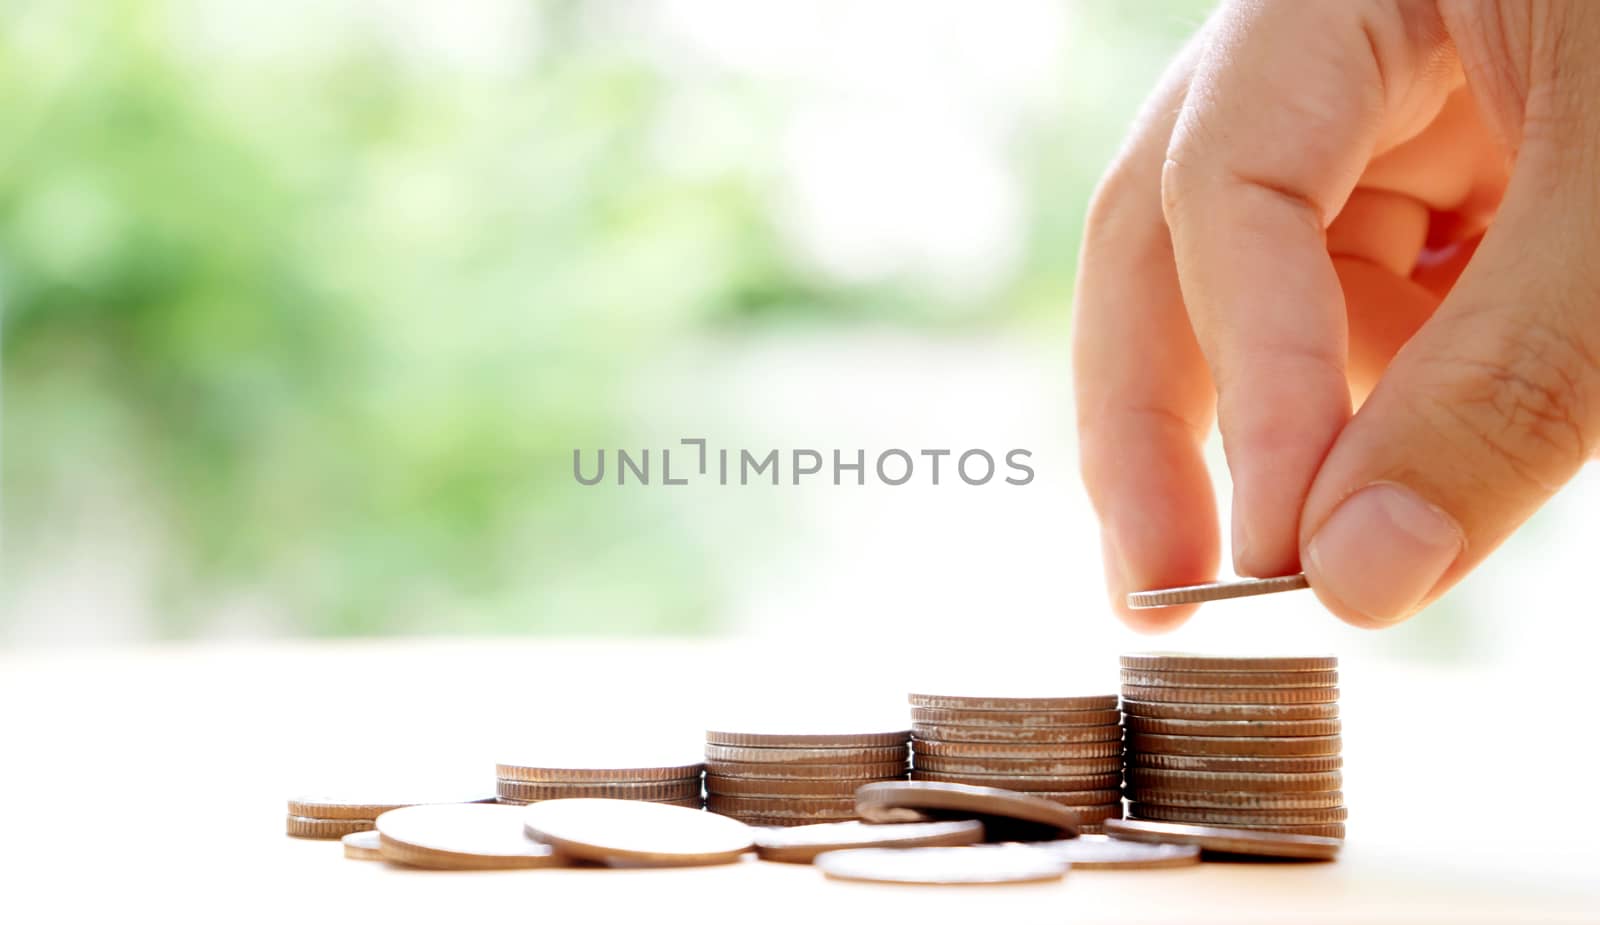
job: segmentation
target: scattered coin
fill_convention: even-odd
[[[906,745],[853,748],[791,747],[752,747],[709,744],[704,747],[708,763],[739,762],[805,764],[825,763],[846,764],[865,764],[904,761],[909,753]]]
[[[1257,810],[1318,809],[1343,806],[1342,791],[1278,792],[1222,791],[1188,791],[1147,788],[1128,788],[1127,797],[1135,803],[1201,808]]]
[[[963,758],[1067,759],[1112,757],[1122,754],[1122,743],[1117,741],[1053,744],[1009,744],[945,742],[918,740],[913,745],[918,762],[924,756]]]
[[[373,829],[374,819],[326,819],[305,817],[291,814],[286,817],[286,831],[289,836],[316,839],[338,839],[348,834]]]
[[[929,755],[917,757],[917,769],[967,774],[1035,775],[1072,776],[1111,773],[1121,770],[1123,762],[1120,756],[1112,757],[1073,759],[950,758]]]
[[[1275,593],[1308,588],[1306,576],[1302,574],[1269,578],[1251,578],[1129,593],[1125,601],[1130,609],[1149,609]]]
[[[1213,688],[1157,687],[1124,685],[1123,696],[1133,700],[1155,702],[1270,705],[1283,704],[1331,703],[1338,701],[1339,688],[1329,687],[1297,688]]]
[[[825,852],[815,857],[814,862],[829,878],[877,882],[931,884],[965,884],[1049,881],[1061,879],[1068,870],[1068,863],[1050,852],[1025,845],[980,845],[965,847],[935,847],[888,849],[859,849]]]
[[[1119,740],[1122,734],[1121,726],[1113,723],[1082,726],[1040,726],[1028,727],[999,725],[991,726],[959,726],[924,723],[914,723],[913,732],[917,741],[962,742],[1006,744],[1042,744],[1094,742]]]
[[[1121,783],[1120,768],[1115,772],[1084,775],[1018,775],[971,773],[961,774],[919,769],[911,771],[911,780],[924,781],[958,783],[1028,792],[1045,791],[1101,790],[1117,788]]]
[[[1343,759],[1338,755],[1289,757],[1271,757],[1171,755],[1146,752],[1130,752],[1127,757],[1128,767],[1162,770],[1299,774],[1300,773],[1337,771],[1342,767]]]
[[[1129,699],[1122,701],[1125,717],[1137,716],[1166,719],[1201,720],[1253,720],[1296,721],[1337,719],[1339,715],[1338,703],[1334,702],[1310,704],[1215,704],[1150,702]]]
[[[750,747],[784,747],[865,748],[869,747],[902,746],[907,743],[910,733],[904,730],[883,732],[853,733],[759,733],[712,731],[706,732],[706,743],[719,745]]]
[[[864,780],[902,777],[907,769],[903,761],[862,764],[790,764],[775,762],[740,762],[708,760],[707,773],[726,778],[809,780],[836,780],[841,779]]]
[[[585,784],[568,784],[534,783],[510,780],[497,781],[498,797],[524,803],[557,798],[591,798],[632,799],[658,801],[677,801],[700,797],[701,783],[698,778],[688,778],[678,781],[651,781]]]
[[[1203,851],[1262,857],[1309,859],[1330,859],[1336,856],[1343,844],[1339,839],[1227,827],[1214,827],[1140,820],[1119,820],[1106,823],[1107,833],[1114,838],[1133,841],[1195,845]]]
[[[904,824],[868,824],[857,821],[759,829],[754,836],[758,856],[766,860],[794,863],[809,863],[818,855],[827,851],[872,848],[897,848],[970,845],[981,841],[984,834],[983,824],[975,820],[920,822]]]
[[[315,795],[292,798],[288,802],[289,815],[321,819],[353,819],[370,821],[388,810],[426,803],[454,803],[493,802],[495,795],[480,788],[446,788],[422,786],[408,792],[374,790],[343,795]]]
[[[988,727],[1001,726],[1010,728],[1034,726],[1058,727],[1062,726],[1116,724],[1120,717],[1118,709],[1071,711],[1000,711],[960,710],[926,707],[913,707],[911,711],[913,722],[969,727]]]
[[[1111,869],[1156,869],[1189,866],[1199,863],[1201,850],[1195,845],[1162,844],[1117,840],[1104,835],[1081,835],[1075,839],[1030,843],[1030,847],[1048,851],[1060,859],[1068,861],[1074,870]]]
[[[1128,751],[1149,754],[1259,758],[1282,757],[1322,757],[1340,754],[1342,738],[1338,735],[1286,737],[1224,737],[1130,733],[1127,737]]]
[[[386,860],[417,867],[451,870],[513,869],[561,866],[564,862],[550,847],[525,836],[522,825],[523,808],[488,804],[433,804],[407,807],[386,812],[377,819],[381,853]]]
[[[702,763],[633,767],[627,766],[601,766],[514,764],[497,764],[497,779],[537,783],[567,782],[574,783],[612,783],[628,781],[668,781],[699,777],[704,768]]]
[[[1126,729],[1131,733],[1200,736],[1254,737],[1291,736],[1315,736],[1338,735],[1342,729],[1340,719],[1283,721],[1267,720],[1213,720],[1167,719],[1130,715],[1125,718]]]
[[[1069,837],[1076,834],[1075,827],[1084,813],[1054,802],[1011,791],[958,784],[920,781],[870,783],[856,792],[857,810],[864,816],[873,808],[907,808],[920,811],[968,813],[986,819],[1006,819],[1058,828]]]
[[[348,834],[342,837],[343,852],[346,858],[362,860],[383,860],[380,848],[381,837],[376,830],[366,830]]]
[[[1118,698],[1116,694],[1063,697],[995,697],[934,695],[913,693],[908,696],[912,707],[965,711],[1029,712],[1074,712],[1115,710],[1118,706]]]
[[[1337,670],[1315,671],[1268,672],[1176,671],[1138,671],[1123,668],[1120,679],[1124,685],[1160,687],[1229,688],[1275,688],[1330,687],[1338,684]]]
[[[1193,791],[1308,792],[1341,790],[1342,785],[1342,773],[1337,771],[1317,773],[1273,773],[1184,771],[1154,770],[1132,767],[1127,770],[1128,787]]]
[[[707,794],[734,796],[767,796],[780,797],[803,796],[826,797],[830,796],[853,797],[855,791],[864,781],[857,779],[821,780],[750,779],[708,774],[705,781]]]
[[[1208,671],[1226,671],[1235,672],[1254,671],[1275,672],[1336,670],[1338,665],[1338,657],[1329,655],[1315,656],[1251,656],[1209,655],[1175,652],[1145,652],[1122,655],[1119,660],[1121,668],[1133,670]]]
[[[743,823],[718,814],[640,801],[592,799],[563,799],[532,804],[520,811],[527,835],[552,847],[562,856],[578,859],[631,865],[688,866],[730,863],[752,847],[752,831]]]

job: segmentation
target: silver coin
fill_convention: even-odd
[[[1255,578],[1128,593],[1126,602],[1129,609],[1151,609],[1304,589],[1309,587],[1306,575],[1301,574],[1261,579]]]

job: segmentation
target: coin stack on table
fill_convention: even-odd
[[[712,730],[705,735],[707,809],[754,825],[783,826],[857,819],[854,791],[866,782],[905,779],[910,732],[904,730],[860,733],[755,733]]]
[[[1071,807],[1079,817],[1079,831],[1098,833],[1104,820],[1121,817],[1122,737],[1116,695],[1030,698],[910,694],[913,720],[912,779],[1017,790]]]
[[[703,765],[698,763],[677,765],[641,766],[612,765],[586,767],[582,766],[499,763],[497,767],[497,803],[518,805],[563,798],[595,798],[635,800],[665,803],[694,808],[703,807],[701,794]]]
[[[392,809],[428,803],[467,803],[490,802],[495,798],[484,788],[410,783],[394,787],[388,785],[358,786],[339,794],[326,793],[296,797],[288,800],[287,834],[300,838],[339,839],[347,835],[374,830],[377,816]]]
[[[1129,818],[1343,838],[1347,811],[1343,804],[1340,723],[1338,716],[1337,659],[1331,656],[1262,658],[1149,653],[1121,657]]]

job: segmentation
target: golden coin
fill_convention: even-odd
[[[864,781],[852,779],[834,780],[807,780],[751,779],[708,775],[706,779],[706,789],[709,794],[732,796],[777,797],[805,796],[820,797],[853,797],[854,792]]]
[[[1121,840],[1195,845],[1203,851],[1249,856],[1310,859],[1330,859],[1336,856],[1343,845],[1339,839],[1256,830],[1137,820],[1110,820],[1104,824],[1108,834]]]
[[[911,773],[911,780],[957,783],[1028,792],[1051,791],[1090,791],[1112,789],[1121,786],[1120,768],[1109,772],[1080,775],[1030,775],[971,773],[951,773],[915,768]]]
[[[1147,734],[1238,737],[1311,736],[1338,735],[1341,731],[1341,722],[1337,719],[1286,721],[1254,720],[1210,720],[1164,719],[1131,715],[1125,718],[1125,725],[1129,732]]]
[[[827,748],[799,747],[789,748],[726,746],[709,744],[704,747],[708,762],[732,762],[810,764],[865,764],[904,761],[909,753],[907,745],[861,748]]]
[[[289,836],[314,839],[338,839],[348,834],[372,829],[375,822],[371,819],[325,819],[305,817],[291,814],[286,817],[286,831]]]
[[[1339,689],[1335,687],[1295,688],[1212,688],[1160,687],[1124,685],[1123,696],[1131,700],[1155,702],[1272,705],[1287,704],[1332,703],[1338,701]]]
[[[779,827],[789,827],[838,822],[860,821],[858,816],[853,812],[848,814],[803,814],[781,815],[721,813],[717,815],[736,820],[752,827],[768,828]]]
[[[868,824],[857,821],[813,824],[781,828],[768,828],[757,831],[755,839],[757,855],[765,860],[794,863],[810,863],[818,854],[835,850],[893,847],[897,848],[970,845],[982,841],[985,827],[974,819],[953,821],[894,824]]]
[[[789,764],[776,762],[748,762],[707,760],[707,773],[723,777],[751,779],[826,780],[872,780],[903,777],[906,770],[905,761],[898,761],[864,764],[856,763]]]
[[[511,780],[497,780],[498,797],[526,803],[546,799],[589,797],[594,798],[657,800],[681,800],[699,796],[702,782],[692,778],[679,781],[654,781],[589,784],[567,783],[533,783]]]
[[[753,832],[745,824],[718,814],[640,801],[592,799],[570,799],[539,802],[522,809],[526,834],[555,848],[558,853],[571,858],[636,866],[693,866],[730,863],[752,847]]]
[[[1240,672],[1253,671],[1274,672],[1335,670],[1338,666],[1338,657],[1330,655],[1266,657],[1217,655],[1207,655],[1173,652],[1146,652],[1123,655],[1119,659],[1122,669],[1149,671],[1223,671]]]
[[[892,883],[953,884],[976,884],[1059,880],[1067,871],[1068,863],[1047,852],[1024,845],[979,845],[964,847],[946,847],[863,849],[826,852],[817,856],[813,862],[827,876],[834,879]]]
[[[1101,711],[1117,709],[1118,704],[1117,694],[1059,697],[997,697],[934,695],[912,693],[908,698],[912,707],[967,711],[1029,712],[1035,713]]]
[[[498,779],[535,783],[612,783],[636,781],[670,781],[698,778],[704,769],[703,763],[653,766],[630,766],[598,762],[595,766],[522,764],[502,763],[496,766]]]
[[[1303,792],[1199,791],[1189,791],[1149,788],[1128,788],[1127,793],[1128,800],[1140,803],[1199,808],[1256,810],[1317,809],[1343,806],[1343,794],[1340,790]]]
[[[1088,805],[1072,805],[1067,807],[1077,818],[1077,826],[1102,823],[1108,819],[1123,817],[1123,805],[1120,799],[1115,802],[1102,804]]]
[[[1296,721],[1337,719],[1340,713],[1337,702],[1314,704],[1223,704],[1165,703],[1125,699],[1121,707],[1125,715],[1165,719],[1223,721]]]
[[[346,858],[362,860],[383,860],[380,845],[381,839],[376,830],[365,830],[365,831],[350,833],[342,837],[343,852]]]
[[[1335,771],[1342,768],[1343,760],[1341,755],[1272,757],[1172,755],[1141,751],[1129,751],[1126,756],[1127,766],[1161,770],[1270,773],[1302,773]]]
[[[960,742],[1006,744],[1058,744],[1115,741],[1121,738],[1122,728],[1114,723],[1084,726],[1017,727],[1011,726],[971,727],[922,723],[916,723],[913,728],[916,741]]]
[[[1054,744],[1020,744],[941,742],[918,740],[914,744],[914,755],[918,758],[925,756],[964,758],[1068,759],[1077,758],[1101,758],[1121,755],[1122,743],[1118,741]]]
[[[856,794],[857,811],[869,819],[868,810],[875,808],[903,808],[926,812],[971,814],[987,820],[996,819],[1011,820],[1056,828],[1071,836],[1079,820],[1089,821],[1094,812],[1086,807],[1068,807],[1019,792],[959,784],[922,781],[872,783],[863,787]]]
[[[384,792],[378,788],[366,793],[359,792],[346,795],[317,795],[296,797],[288,801],[289,815],[321,819],[348,819],[371,820],[391,809],[427,803],[452,803],[493,802],[494,794],[482,788],[432,787],[421,786],[408,792],[394,791]]]
[[[1344,822],[1347,818],[1347,809],[1342,806],[1317,809],[1246,810],[1164,806],[1158,804],[1130,803],[1128,810],[1130,815],[1145,819],[1215,825],[1296,825]]]
[[[1277,757],[1320,757],[1340,754],[1343,740],[1338,735],[1291,737],[1219,737],[1130,733],[1126,739],[1129,752],[1202,756],[1226,756],[1256,758]]]
[[[1071,806],[1106,804],[1119,801],[1122,796],[1122,792],[1114,788],[1089,790],[1034,790],[1026,791],[1028,795]],[[981,784],[968,781],[972,786],[982,786]]]
[[[956,773],[976,773],[1020,775],[1048,775],[1061,776],[1109,773],[1122,769],[1123,763],[1121,756],[1094,758],[1066,759],[955,758],[918,754],[915,760],[915,767],[920,770],[942,771]]]
[[[713,812],[738,814],[742,813],[773,815],[852,814],[855,809],[855,797],[745,797],[712,795],[707,798],[707,808]]]
[[[1338,674],[1337,670],[1319,671],[1266,672],[1181,671],[1144,671],[1124,669],[1121,673],[1121,684],[1137,686],[1213,688],[1279,688],[1330,687],[1338,685]]]
[[[1073,711],[997,711],[959,710],[925,707],[913,707],[911,711],[913,722],[968,727],[999,727],[1010,728],[1044,726],[1049,727],[1117,724],[1121,715],[1117,709]]]
[[[1073,839],[1033,843],[1031,847],[1049,851],[1060,859],[1068,861],[1074,870],[1155,869],[1188,866],[1200,863],[1200,849],[1193,845],[1159,844],[1116,840],[1104,835],[1090,834]]]
[[[1297,773],[1217,772],[1154,770],[1130,767],[1126,773],[1129,788],[1195,791],[1300,792],[1336,791],[1342,788],[1342,772]]]
[[[793,733],[757,733],[718,731],[707,731],[706,743],[730,746],[759,747],[804,747],[857,748],[905,745],[911,735],[907,730],[884,732],[848,733],[797,732]]]
[[[408,807],[385,812],[377,821],[381,853],[386,860],[416,867],[450,870],[516,869],[559,866],[565,863],[549,846],[527,837],[522,830],[522,807],[485,804],[433,804]]]

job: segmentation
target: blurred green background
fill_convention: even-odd
[[[1014,329],[1063,340],[1085,199],[1145,92],[1209,3],[1091,0],[1006,5],[577,3],[400,4],[145,0],[0,1],[0,306],[3,310],[3,529],[7,639],[26,642],[34,609],[100,574],[125,576],[108,594],[139,619],[109,635],[178,637],[224,631],[230,618],[262,632],[327,635],[428,631],[714,631],[720,618],[712,560],[673,514],[644,495],[570,492],[572,448],[631,445],[624,397],[640,360],[679,340],[760,332],[845,332],[863,326],[959,333]],[[1012,203],[971,246],[1005,252],[954,283],[925,268],[945,261],[950,244],[851,265],[862,243],[806,228],[816,186],[794,180],[795,166],[816,163],[804,139],[905,108],[936,130],[932,143],[896,154],[865,138],[843,157],[899,160],[931,194],[981,174]],[[648,571],[621,582],[607,570],[620,542],[649,546]],[[986,159],[920,162],[972,139]],[[959,254],[966,215],[945,210]],[[994,200],[981,184],[968,197],[979,214]],[[855,120],[828,121],[835,103]]]

